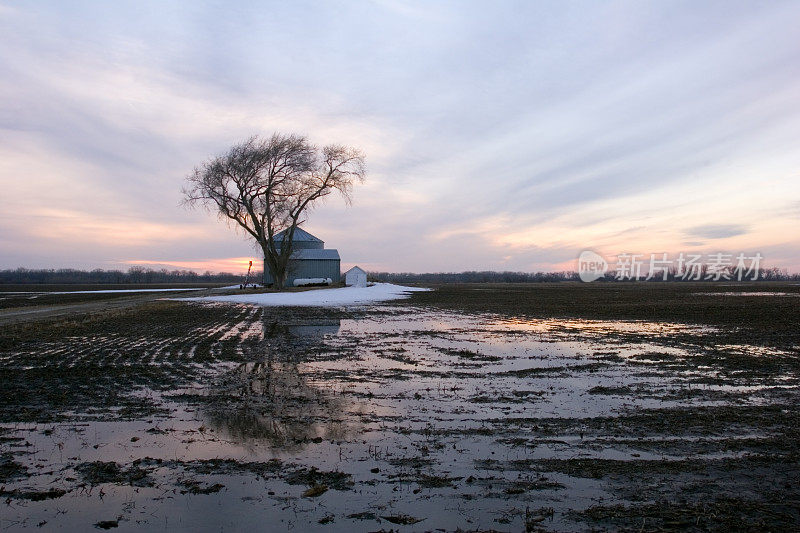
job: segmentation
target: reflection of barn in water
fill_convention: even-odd
[[[306,342],[311,341],[311,342],[320,340],[327,335],[337,335],[341,324],[340,319],[328,318],[321,318],[301,320],[269,320],[265,314],[262,331],[264,339],[274,338],[279,335],[286,335],[295,337]]]
[[[341,439],[354,430],[342,415],[348,410],[345,397],[332,394],[309,381],[308,377],[299,371],[297,363],[303,360],[303,355],[320,347],[325,336],[337,334],[340,328],[340,319],[322,317],[285,319],[265,311],[262,324],[263,340],[256,346],[251,360],[226,373],[210,392],[220,400],[204,412],[207,423],[231,439],[248,447],[262,443],[287,449],[299,448],[314,438]]]
[[[318,318],[302,320],[280,320],[265,314],[261,329],[262,334],[265,340],[285,336],[293,337],[304,343],[319,341],[327,335],[336,335],[339,331],[342,321],[337,318]]]

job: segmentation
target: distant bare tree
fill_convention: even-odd
[[[232,147],[226,154],[213,157],[195,169],[187,178],[183,191],[185,204],[192,206],[199,203],[218,212],[219,217],[234,222],[256,240],[263,253],[265,264],[272,276],[276,288],[282,289],[293,250],[292,245],[295,229],[306,221],[307,211],[335,190],[350,204],[353,185],[364,180],[366,174],[364,155],[360,150],[340,145],[330,145],[320,148],[311,144],[305,136],[276,134],[267,139],[253,137]],[[275,239],[284,230],[283,238]]]

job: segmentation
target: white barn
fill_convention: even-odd
[[[346,286],[361,287],[367,287],[367,272],[356,265],[344,274]]]

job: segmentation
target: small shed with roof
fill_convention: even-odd
[[[344,274],[345,282],[345,286],[362,287],[367,287],[367,272],[356,265]]]

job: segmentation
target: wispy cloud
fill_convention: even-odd
[[[5,193],[0,222],[0,267],[70,263],[91,266],[138,257],[170,265],[253,255],[253,247],[210,215],[179,208],[181,180],[193,166],[248,135],[278,130],[308,133],[315,142],[344,142],[362,147],[368,155],[370,182],[356,191],[352,209],[335,200],[315,211],[308,227],[341,251],[345,261],[381,266],[387,270],[534,269],[560,265],[583,248],[656,251],[714,244],[781,250],[782,266],[800,267],[800,238],[790,229],[800,193],[798,139],[800,135],[800,50],[795,24],[800,11],[796,3],[608,4],[542,4],[428,3],[385,0],[371,3],[272,4],[201,5],[196,3],[20,4],[0,9],[0,186]],[[70,216],[47,217],[44,208]]]
[[[705,239],[721,239],[745,234],[748,230],[746,226],[735,224],[709,224],[688,228],[685,233],[688,237],[699,237]]]

